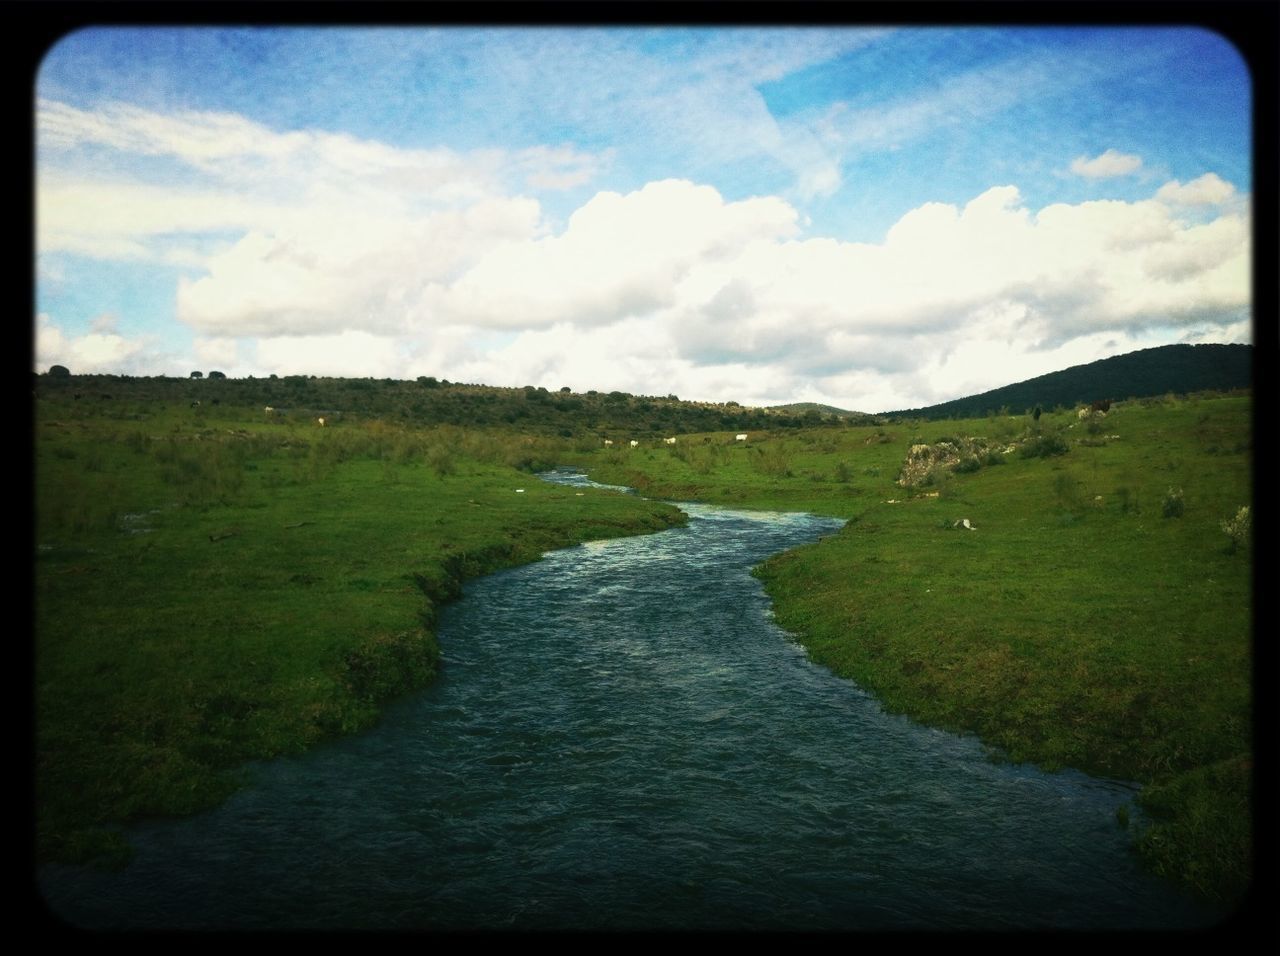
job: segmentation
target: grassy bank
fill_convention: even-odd
[[[676,509],[627,496],[556,488],[528,474],[563,459],[567,442],[445,427],[416,429],[348,418],[326,425],[269,415],[260,408],[79,402],[68,396],[36,403],[35,685],[38,858],[46,860],[120,859],[127,851],[114,827],[140,817],[192,812],[215,805],[237,786],[236,768],[248,760],[299,750],[321,739],[372,725],[383,701],[430,681],[440,663],[432,628],[436,606],[456,593],[461,581],[580,541],[658,529],[684,520]]]
[[[800,638],[815,659],[873,692],[888,707],[926,723],[977,734],[1006,758],[1138,781],[1150,825],[1137,835],[1137,846],[1151,868],[1214,900],[1237,901],[1249,883],[1251,843],[1251,548],[1221,528],[1251,501],[1250,400],[1235,396],[1123,403],[1102,418],[1081,421],[1072,410],[1046,416],[903,424],[790,434],[684,436],[673,446],[593,452],[586,461],[594,478],[642,487],[647,494],[760,508],[801,509],[851,518],[842,533],[769,560],[757,570],[776,605],[777,621]],[[952,467],[927,467],[943,447],[956,453]],[[914,486],[897,483],[909,459]]]

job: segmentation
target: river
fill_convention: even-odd
[[[768,600],[749,569],[767,556],[836,531],[841,522],[807,515],[742,512],[687,503],[688,527],[556,551],[534,564],[468,582],[463,598],[444,610],[437,630],[446,660],[435,685],[392,706],[377,728],[299,756],[253,765],[250,784],[212,813],[130,827],[133,861],[115,874],[70,867],[45,867],[38,883],[53,912],[77,925],[98,928],[247,929],[764,929],[797,930],[977,929],[1171,929],[1208,925],[1215,916],[1140,869],[1115,813],[1136,795],[1129,784],[993,762],[976,740],[927,728],[883,711],[872,697],[810,662],[802,648],[772,623]],[[584,485],[581,475],[557,471],[547,480]]]

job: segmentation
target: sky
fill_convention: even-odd
[[[1251,342],[1251,87],[1247,66],[1227,39],[1199,28],[1076,27],[446,28],[91,27],[64,37],[46,54],[35,81],[35,368],[136,375],[307,375],[417,379],[606,391],[758,405],[810,401],[871,413],[933,405],[1102,358],[1170,343]]]

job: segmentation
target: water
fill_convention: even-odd
[[[1114,814],[1135,795],[1128,784],[989,762],[977,741],[922,727],[882,711],[872,697],[809,662],[802,649],[771,623],[768,601],[748,569],[769,555],[837,530],[840,522],[805,515],[746,513],[685,504],[689,527],[558,551],[536,564],[473,581],[440,620],[444,676],[426,692],[396,704],[375,730],[297,757],[254,766],[252,784],[215,811],[187,820],[148,823],[129,830],[135,860],[118,874],[52,866],[41,873],[41,889],[56,912],[78,925],[103,928],[654,929],[1151,929],[1207,925],[1215,917],[1140,870]],[[549,480],[581,485],[583,477],[556,472]]]

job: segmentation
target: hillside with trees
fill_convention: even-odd
[[[555,391],[533,386],[515,388],[456,383],[425,376],[413,381],[365,378],[334,378],[298,375],[235,379],[218,372],[193,373],[187,378],[57,374],[36,375],[35,390],[40,397],[77,400],[88,403],[190,405],[270,406],[280,418],[348,415],[360,418],[376,418],[406,426],[451,426],[513,428],[529,434],[564,438],[591,435],[618,438],[647,438],[693,432],[847,425],[852,420],[821,413],[811,408],[769,409],[744,406],[734,401],[719,403],[684,401],[674,395],[648,396],[620,392],[574,392],[567,386]]]
[[[1008,413],[1021,414],[1040,408],[1070,407],[1102,400],[1119,400],[1205,391],[1229,391],[1251,387],[1254,351],[1251,345],[1202,344],[1198,345],[1171,345],[1137,351],[1048,374],[980,394],[927,407],[886,412],[885,417],[937,419],[983,417],[1007,409]]]

